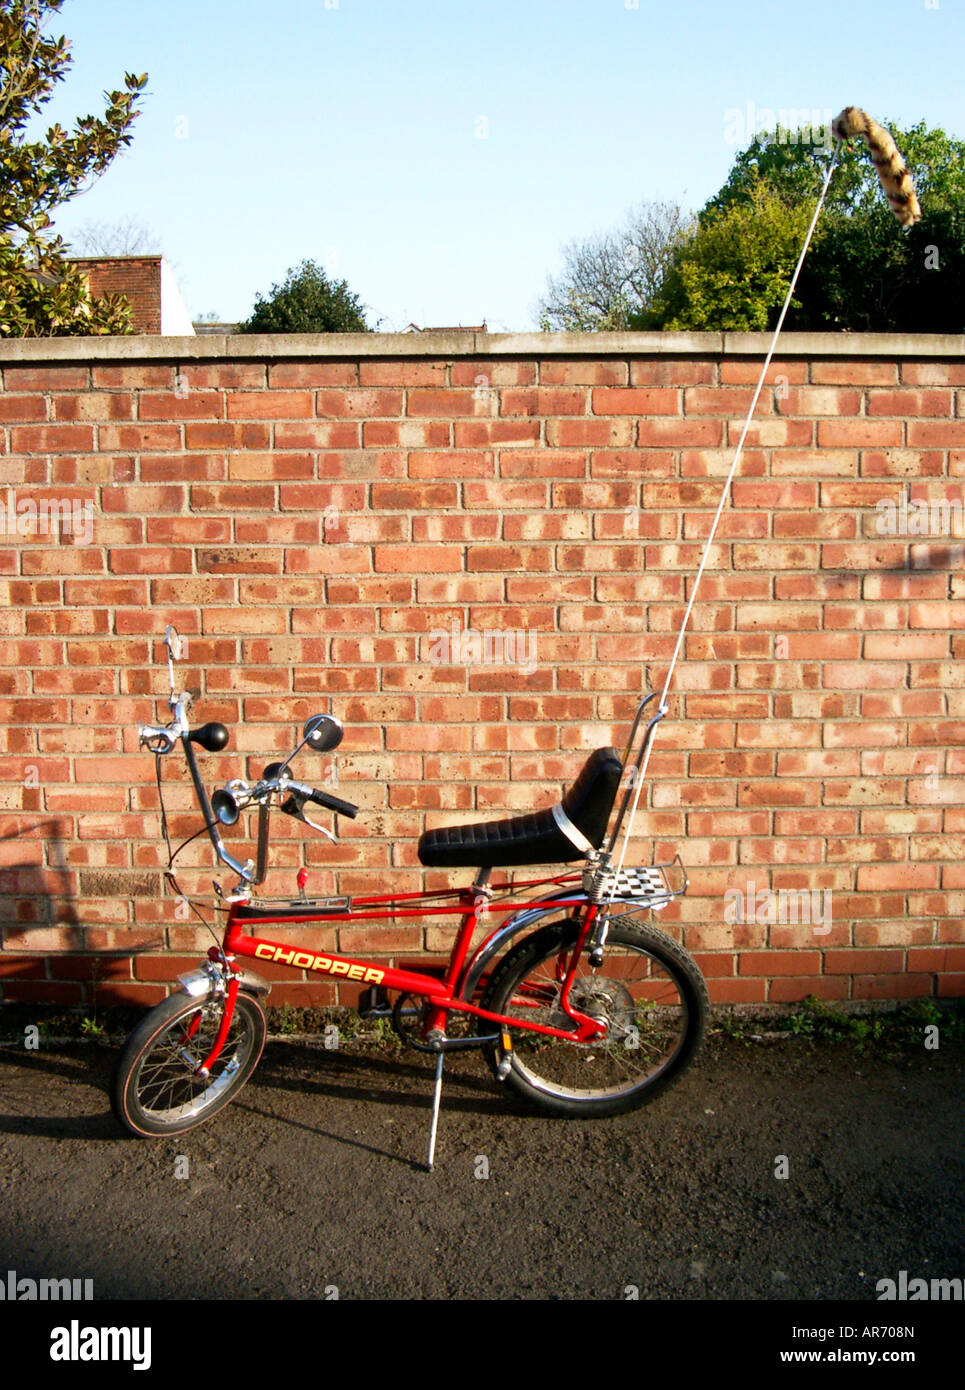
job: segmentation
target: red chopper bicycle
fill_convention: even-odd
[[[561,801],[547,809],[499,821],[426,831],[419,840],[418,856],[425,867],[476,869],[471,887],[359,897],[305,897],[306,870],[298,872],[299,898],[255,899],[253,891],[267,875],[271,805],[334,840],[336,836],[304,815],[308,803],[354,819],[356,805],[292,778],[288,765],[302,748],[327,753],[342,741],[342,724],[329,713],[307,720],[301,741],[284,762],[271,764],[254,784],[236,778],[208,798],[192,745],[218,753],[227,746],[229,731],[218,722],[190,728],[191,693],[176,694],[173,663],[182,655],[177,631],[167,627],[171,723],[139,726],[139,744],[155,754],[162,829],[169,851],[168,881],[179,849],[207,831],[218,859],[238,876],[228,892],[213,884],[227,920],[223,936],[196,970],[180,977],[179,988],[149,1012],[127,1040],[112,1078],[112,1107],[119,1121],[137,1136],[179,1135],[212,1117],[240,1093],[259,1061],[265,1041],[268,983],[238,960],[269,961],[322,978],[359,983],[362,1015],[388,1016],[407,1044],[436,1058],[428,1166],[433,1164],[445,1052],[482,1047],[498,1080],[543,1111],[566,1116],[605,1116],[627,1111],[648,1100],[682,1074],[700,1048],[709,1008],[706,986],[695,961],[672,937],[636,916],[659,910],[688,887],[679,857],[670,865],[625,870],[612,858],[629,804],[639,796],[640,772],[657,724],[668,710],[662,701],[643,728],[637,757],[633,753],[651,694],[640,701],[622,758],[612,746],[595,750]],[[394,968],[273,939],[279,927],[323,927],[449,914],[461,917],[447,965]],[[165,816],[161,764],[180,743],[205,823],[174,851]],[[219,829],[237,824],[246,810],[257,808],[257,859],[242,863],[226,850]],[[492,869],[532,865],[562,865],[582,860],[581,870],[491,886]],[[474,950],[470,946],[484,913],[505,918]],[[622,781],[626,787],[606,848],[601,848]]]

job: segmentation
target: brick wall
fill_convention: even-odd
[[[136,257],[91,257],[77,258],[74,262],[86,274],[91,293],[96,299],[108,295],[122,295],[128,299],[132,312],[133,332],[139,334],[160,334],[162,330],[161,295],[161,257],[157,255]]]
[[[450,336],[85,341],[0,345],[0,470],[7,525],[30,500],[78,503],[74,534],[0,534],[0,985],[3,1000],[153,1002],[211,940],[198,921],[158,889],[162,860],[152,759],[137,752],[135,722],[163,715],[162,628],[173,621],[188,639],[187,684],[203,688],[198,713],[232,728],[228,752],[201,756],[209,787],[289,750],[294,726],[331,699],[348,732],[335,761],[339,791],[363,807],[334,848],[288,821],[277,825],[270,891],[289,891],[303,862],[313,891],[357,892],[464,880],[419,870],[415,843],[423,828],[547,807],[594,746],[622,742],[640,690],[659,686],[766,343],[759,335]],[[965,485],[965,372],[958,340],[788,334],[764,392],[693,620],[639,820],[639,863],[681,854],[690,869],[691,892],[661,919],[696,955],[719,1003],[960,995],[965,981],[965,637],[961,534],[909,532],[918,498],[944,502],[960,522]],[[392,927],[343,929],[339,948],[395,960],[445,950],[449,932],[404,921]],[[525,633],[526,662],[507,665],[440,659],[440,634]],[[763,889],[832,891],[829,923],[777,921]],[[176,838],[196,828],[192,797],[175,754],[166,763]],[[182,856],[188,890],[209,890],[213,859],[205,841]],[[289,974],[273,999],[302,1003],[332,997]],[[741,912],[726,893],[755,885]],[[905,528],[887,533],[887,503]]]

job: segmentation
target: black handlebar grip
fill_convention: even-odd
[[[354,804],[313,788],[308,799],[323,807],[353,819],[357,816],[359,808]]]
[[[203,747],[206,751],[213,752],[221,751],[226,747],[229,740],[229,731],[222,723],[211,722],[189,732],[188,736],[191,741]]]

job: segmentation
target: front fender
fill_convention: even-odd
[[[194,998],[217,997],[223,996],[225,989],[224,978],[219,968],[207,962],[195,970],[178,977],[181,991]],[[271,988],[270,984],[255,972],[246,969],[240,972],[239,988],[243,991],[261,996],[267,996]]]

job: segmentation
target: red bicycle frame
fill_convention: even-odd
[[[230,1027],[240,974],[234,962],[237,957],[283,965],[365,985],[372,985],[427,999],[429,1006],[424,1031],[443,1030],[447,1013],[451,1011],[474,1015],[503,1028],[510,1026],[573,1042],[585,1042],[605,1032],[600,1022],[572,1008],[568,998],[583,944],[599,910],[582,896],[501,901],[498,911],[505,915],[523,907],[532,911],[572,908],[585,910],[580,932],[566,964],[560,1005],[574,1025],[569,1031],[528,1019],[489,1012],[461,995],[470,944],[481,917],[491,910],[484,880],[479,879],[470,888],[405,894],[379,895],[355,899],[347,910],[339,912],[322,911],[314,915],[290,899],[243,914],[239,903],[231,903],[222,949],[232,971],[221,1024],[213,1048],[200,1067],[207,1072],[219,1054]],[[330,926],[366,920],[385,921],[395,918],[461,914],[462,918],[443,976],[402,967],[376,966],[364,960],[246,934],[246,927],[275,925]],[[578,882],[579,875],[527,881],[518,888],[535,888],[571,879]],[[460,900],[452,906],[428,906],[429,901],[448,897]],[[477,949],[478,956],[499,932],[496,928]],[[212,947],[211,956],[220,959],[222,952]]]

